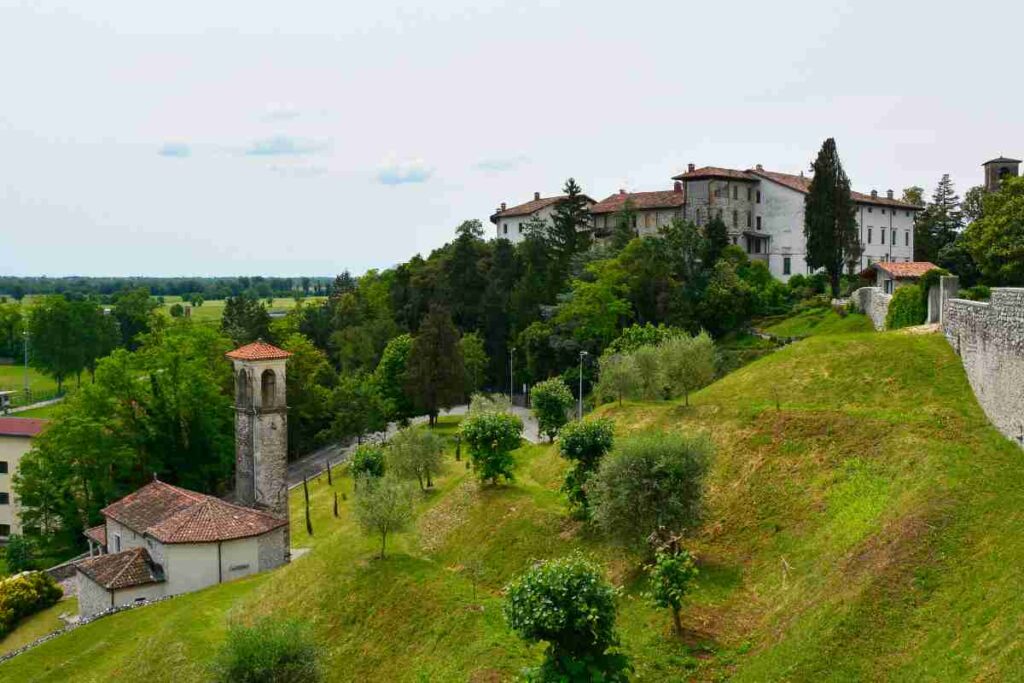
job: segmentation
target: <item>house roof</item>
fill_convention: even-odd
[[[145,548],[134,548],[120,553],[102,555],[80,561],[75,565],[77,569],[104,588],[114,590],[164,581],[163,569],[154,562]]]
[[[106,547],[106,525],[105,523],[85,530],[84,535],[89,538],[98,543],[102,546]]]
[[[1018,159],[1014,159],[1001,156],[983,163],[982,165],[984,166],[995,163],[1022,163],[1022,161]]]
[[[884,261],[882,262],[874,262],[870,268],[882,270],[896,279],[914,279],[919,278],[932,269],[939,268],[935,264],[926,261],[918,262],[906,262]]]
[[[154,481],[104,508],[102,514],[136,531],[150,536],[164,543],[196,543],[222,541],[257,536],[286,525],[287,521],[254,509],[232,504],[215,497],[191,491],[158,481]]]
[[[801,193],[807,193],[810,187],[812,176],[796,175],[759,169],[750,169],[749,174],[770,180]],[[922,210],[921,206],[899,200],[876,196],[855,191],[851,191],[851,197],[855,202],[883,206],[887,206],[909,210]]]
[[[630,201],[634,209],[641,210],[646,210],[664,208],[676,208],[682,206],[685,202],[685,193],[681,190],[637,192],[631,193],[619,192],[608,197],[590,207],[591,214],[615,213],[623,209],[626,201]]]
[[[289,352],[267,343],[261,340],[247,344],[225,354],[229,358],[236,360],[267,360],[284,359],[293,355]]]
[[[566,198],[567,194],[550,197],[540,197],[522,204],[514,206],[498,211],[490,217],[492,221],[500,218],[505,218],[530,215],[540,210],[555,204]],[[580,195],[591,204],[595,203],[593,199],[586,195]]]
[[[32,437],[38,435],[47,424],[47,420],[35,418],[0,417],[0,436],[15,436]]]
[[[720,178],[751,181],[755,181],[758,179],[746,171],[719,167],[706,166],[674,176],[673,180],[694,180],[708,178]]]

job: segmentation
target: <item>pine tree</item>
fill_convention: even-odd
[[[551,245],[561,263],[567,263],[573,255],[585,250],[589,245],[590,216],[587,199],[573,177],[569,178],[563,188],[564,197],[558,203],[552,217],[552,225],[549,235]]]
[[[462,331],[471,331],[479,328],[482,314],[482,297],[488,283],[480,266],[490,248],[480,239],[483,233],[478,219],[463,222],[456,230],[457,237],[452,245],[449,257],[444,266],[448,300],[456,326]]]
[[[465,385],[465,370],[459,342],[459,335],[446,308],[434,305],[421,323],[418,334],[414,337],[409,356],[406,377],[406,391],[416,408],[429,416],[429,425],[434,426],[440,408],[450,408],[462,399]]]
[[[862,249],[859,239],[855,215],[855,207],[851,197],[850,182],[842,166],[833,138],[828,138],[823,144],[816,159],[812,165],[813,177],[805,201],[805,219],[804,232],[807,244],[807,263],[812,269],[825,268],[830,281],[832,296],[838,296],[841,276],[845,265],[854,263],[860,257]]]
[[[952,244],[963,227],[964,217],[959,197],[948,174],[944,174],[938,183],[932,197],[932,201],[915,219],[915,260],[937,262],[941,251],[948,245]]]

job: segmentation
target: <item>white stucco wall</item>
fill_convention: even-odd
[[[810,271],[806,263],[806,244],[803,232],[804,224],[804,194],[770,181],[763,181],[758,185],[763,197],[760,204],[754,203],[754,218],[756,226],[757,217],[761,216],[762,232],[771,236],[768,265],[773,276],[787,282],[789,277],[796,274],[808,275]],[[790,258],[790,274],[784,274],[785,258]]]
[[[891,261],[906,262],[913,261],[914,236],[913,231],[915,213],[907,209],[896,209],[865,204],[858,204],[856,216],[861,240],[864,250],[859,269],[867,268],[871,263],[882,261]],[[895,244],[892,240],[895,231]]]
[[[236,579],[259,571],[259,538],[245,538],[220,543],[170,544],[164,546],[164,569],[167,580],[167,594],[177,594],[201,589],[211,585]],[[282,532],[278,530],[270,533],[279,537]]]
[[[5,436],[0,436],[0,460],[7,463],[7,474],[0,474],[0,492],[5,492],[9,494],[9,504],[0,505],[0,524],[5,524],[10,526],[12,534],[20,534],[22,530],[20,520],[18,502],[13,490],[12,481],[22,456],[31,448],[31,438],[23,436]]]

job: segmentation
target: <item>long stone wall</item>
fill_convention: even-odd
[[[991,302],[980,302],[944,297],[942,308],[942,328],[946,338],[960,357],[973,390],[986,415],[997,429],[1020,445],[1024,446],[1024,288],[996,288],[991,291]],[[943,294],[956,291],[956,277],[943,278],[941,287]]]
[[[885,330],[885,323],[892,296],[884,293],[877,287],[862,287],[851,293],[851,299],[859,311],[865,314],[871,319],[876,330]]]

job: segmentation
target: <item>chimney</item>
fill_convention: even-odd
[[[695,170],[695,164],[693,163],[689,163],[688,166],[688,172],[694,172]]]
[[[506,210],[506,202],[502,202],[500,206],[500,210],[502,211]]]
[[[755,169],[758,171],[763,171],[763,166],[759,163],[755,165]]]
[[[877,190],[873,189],[872,189],[870,194],[871,194],[872,199],[877,198],[878,195]]]
[[[539,192],[535,192],[534,195],[534,199],[535,201],[540,199],[540,194]]]
[[[894,198],[894,192],[892,189],[888,189],[890,190],[887,190],[887,198],[891,200],[892,199]]]
[[[625,189],[620,188],[619,190],[619,194],[621,195],[625,195],[626,193]]]

